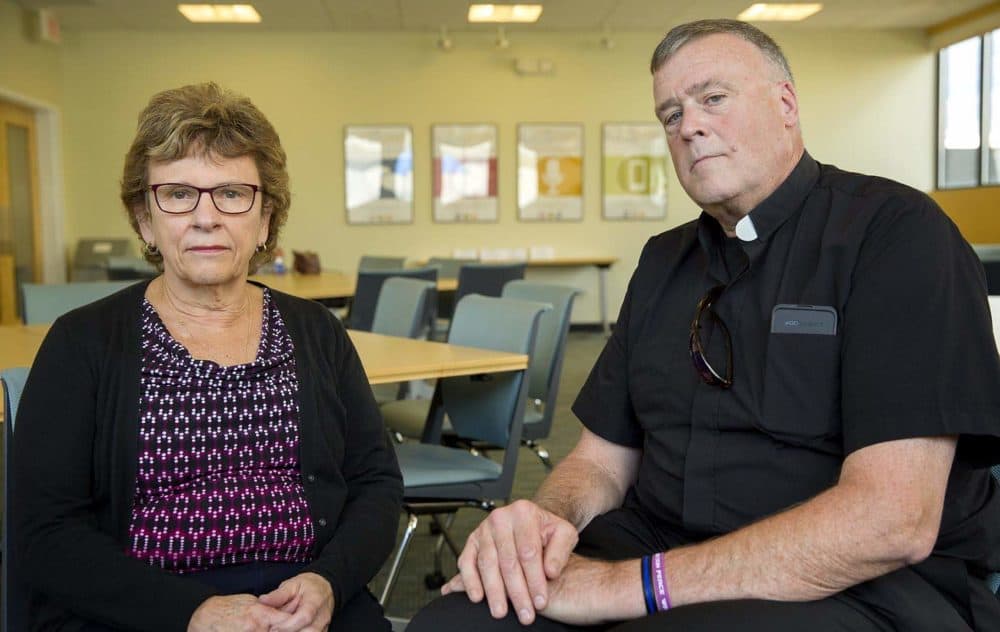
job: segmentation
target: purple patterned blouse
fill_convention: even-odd
[[[301,562],[311,560],[314,532],[300,474],[298,385],[292,342],[280,314],[265,288],[263,326],[256,358],[252,363],[224,367],[210,361],[196,360],[169,334],[152,305],[144,299],[142,307],[140,403],[137,482],[129,532],[129,555],[173,572],[184,573],[253,561]]]

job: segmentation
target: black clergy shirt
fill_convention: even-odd
[[[1000,363],[993,337],[982,266],[955,226],[926,195],[893,181],[846,172],[816,162],[806,153],[784,183],[749,214],[757,239],[726,238],[716,220],[703,213],[699,219],[653,237],[644,248],[613,333],[572,408],[588,429],[611,442],[643,450],[638,478],[625,500],[678,542],[689,542],[728,532],[807,500],[836,483],[845,456],[869,445],[903,438],[960,435],[935,554],[966,561],[973,575],[1000,566],[1000,493],[984,466],[1000,461]],[[689,357],[689,331],[698,300],[714,285],[726,286],[712,308],[732,333],[733,385],[728,390],[702,382]],[[771,333],[772,310],[779,304],[821,306],[835,309],[838,323],[834,335]],[[727,363],[722,333],[711,317],[704,317],[702,337],[710,363],[722,374]]]

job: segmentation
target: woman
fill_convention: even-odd
[[[382,630],[390,627],[366,587],[392,548],[402,493],[399,471],[359,359],[343,328],[321,305],[275,292],[248,280],[248,275],[271,256],[290,204],[285,156],[274,128],[249,100],[204,83],[156,94],[140,116],[137,135],[126,157],[121,196],[132,226],[142,239],[146,258],[161,270],[160,276],[63,316],[53,325],[34,362],[19,411],[14,453],[17,483],[13,492],[26,578],[32,590],[32,630],[327,630]]]

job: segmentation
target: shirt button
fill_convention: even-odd
[[[327,524],[327,520],[324,518],[320,518],[316,521],[320,527],[325,527]]]
[[[312,483],[316,482],[316,476],[313,474],[308,474],[306,478],[307,482]]]

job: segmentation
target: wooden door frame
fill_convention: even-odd
[[[10,204],[10,184],[7,180],[7,172],[8,166],[5,162],[7,141],[6,134],[6,123],[26,128],[30,184],[33,249],[32,274],[33,283],[41,283],[44,279],[44,271],[45,251],[43,239],[43,226],[40,201],[40,185],[35,114],[31,109],[0,99],[0,204]]]
[[[42,240],[43,263],[42,268],[43,281],[47,283],[58,283],[67,281],[67,252],[65,234],[66,219],[64,185],[62,170],[61,114],[59,108],[47,102],[22,95],[0,87],[0,99],[31,110],[34,114],[36,137],[35,147],[38,182],[32,194],[37,195],[40,210],[41,228],[35,235]]]

